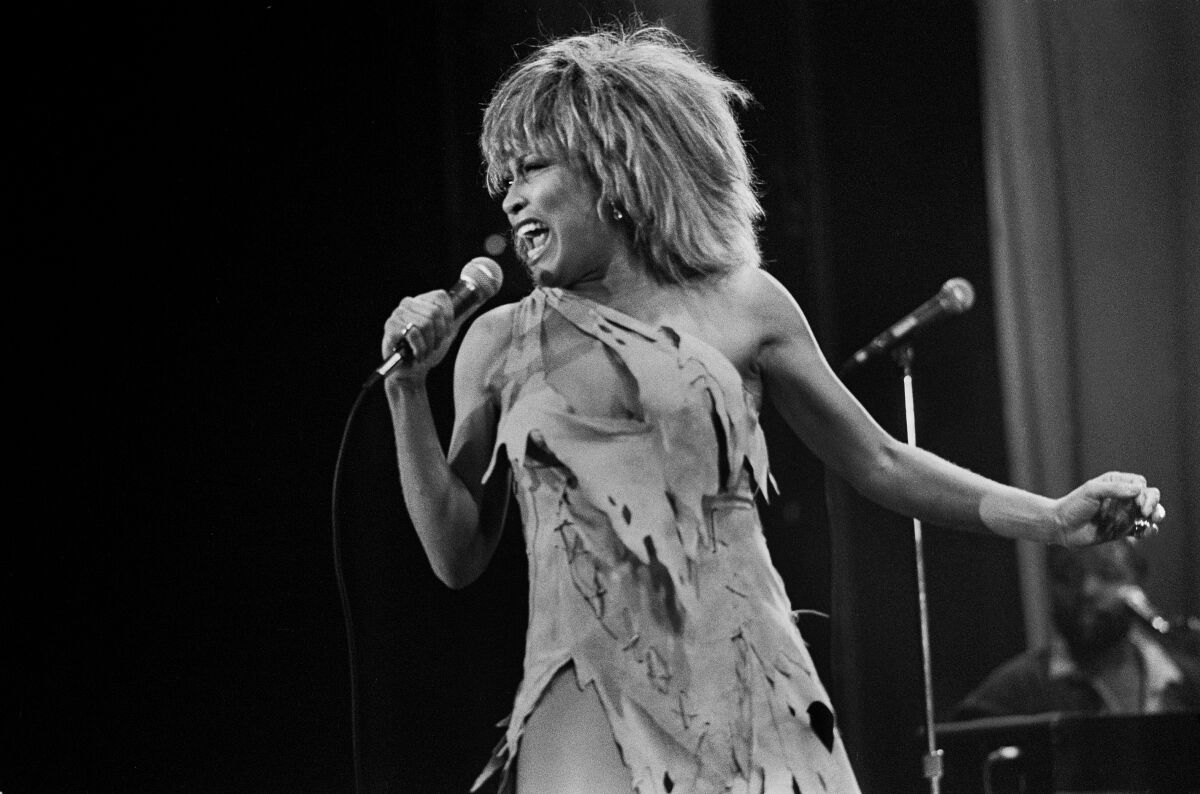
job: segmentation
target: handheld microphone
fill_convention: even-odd
[[[840,371],[844,376],[889,351],[923,328],[945,317],[964,313],[973,306],[975,298],[974,289],[965,278],[953,278],[946,281],[937,294],[873,339],[844,363]]]
[[[461,271],[459,281],[447,291],[452,302],[455,320],[459,318],[496,295],[501,287],[503,276],[500,266],[492,259],[485,257],[476,257],[468,262]],[[413,354],[411,348],[406,339],[402,339],[391,356],[369,376],[363,387],[367,388],[388,375],[397,366],[411,362]]]

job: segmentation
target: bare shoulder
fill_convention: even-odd
[[[808,325],[796,300],[777,278],[762,268],[746,268],[730,275],[727,285],[728,298],[733,302],[736,312],[745,320],[751,320],[760,331],[763,345],[793,336]]]
[[[510,341],[512,325],[519,303],[508,303],[491,308],[470,321],[463,340],[463,347],[482,348],[484,352],[494,352],[507,346]]]
[[[455,363],[456,382],[459,386],[473,385],[477,388],[485,387],[494,381],[505,358],[505,352],[511,343],[513,321],[519,304],[509,303],[492,308],[470,321],[463,338]]]

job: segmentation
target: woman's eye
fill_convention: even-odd
[[[531,175],[549,166],[550,162],[543,159],[536,159],[532,158],[527,160],[521,161],[513,167],[513,171],[502,180],[501,184],[505,190],[511,189],[516,182],[526,179]]]

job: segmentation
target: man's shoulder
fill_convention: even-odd
[[[1032,677],[1045,678],[1048,674],[1049,661],[1053,650],[1048,646],[1041,646],[1020,652],[998,665],[984,681],[1005,680],[1021,677]]]
[[[1023,651],[996,666],[984,679],[955,706],[951,713],[951,718],[957,720],[1036,712],[1040,704],[1047,701],[1046,693],[1050,686],[1050,678],[1048,671],[1050,650],[1047,646]]]

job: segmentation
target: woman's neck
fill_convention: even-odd
[[[567,292],[610,307],[637,319],[650,323],[656,322],[664,299],[676,288],[658,282],[650,275],[648,270],[640,261],[624,257],[617,257],[608,267],[601,278],[579,282],[563,287]]]

